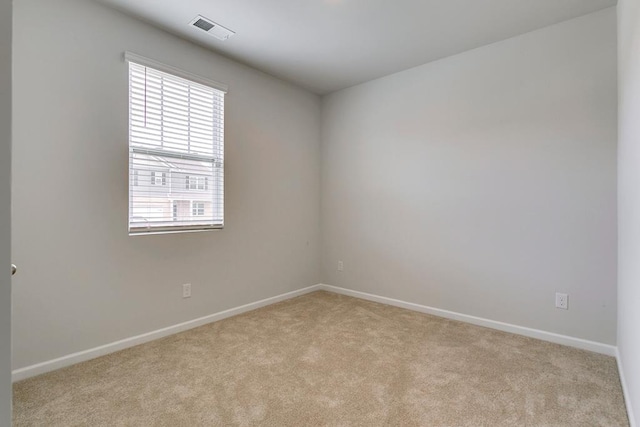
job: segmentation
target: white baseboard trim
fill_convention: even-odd
[[[330,285],[322,284],[320,288],[327,291],[345,295],[415,311],[485,327],[521,335],[546,341],[569,346],[611,356],[616,356],[616,347],[611,345],[563,335],[511,324],[450,311],[371,294]]]
[[[586,340],[482,318],[408,302],[325,284],[319,284],[237,307],[189,321],[167,327],[54,359],[14,370],[12,374],[13,382],[18,381],[118,351],[190,329],[240,314],[315,291],[322,290],[389,305],[450,319],[517,334],[612,356],[617,356],[617,347],[610,345]],[[624,385],[624,379],[620,368],[621,378]]]
[[[630,427],[638,427],[635,421],[635,417],[633,412],[633,408],[631,404],[631,396],[629,395],[629,391],[624,372],[624,368],[623,365],[618,348],[616,348],[616,357],[619,374],[625,402],[626,406],[629,423]]]
[[[15,382],[95,358],[164,337],[200,326],[250,311],[322,289],[322,284],[308,287],[258,301],[192,320],[121,340],[40,363],[17,369],[12,371],[12,380]]]

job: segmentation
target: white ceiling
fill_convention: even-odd
[[[98,0],[210,49],[320,94],[324,94],[533,30],[615,5],[615,0],[122,0]],[[223,42],[187,25],[198,13],[236,32],[235,36]]]

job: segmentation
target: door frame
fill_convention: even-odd
[[[12,420],[11,408],[12,404],[11,328],[11,155],[12,93],[12,29],[13,7],[12,0],[0,0],[0,267],[0,322],[0,427],[10,427]]]

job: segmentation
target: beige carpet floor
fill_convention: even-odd
[[[14,384],[14,426],[450,426],[628,426],[615,359],[606,356],[326,292],[317,292]]]

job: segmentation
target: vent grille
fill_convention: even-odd
[[[215,26],[214,24],[203,19],[202,18],[198,18],[196,22],[195,21],[193,25],[205,31],[209,31],[211,29]]]
[[[200,30],[204,31],[208,34],[220,40],[226,40],[235,34],[234,32],[216,23],[209,19],[200,15],[190,22],[190,25]]]

